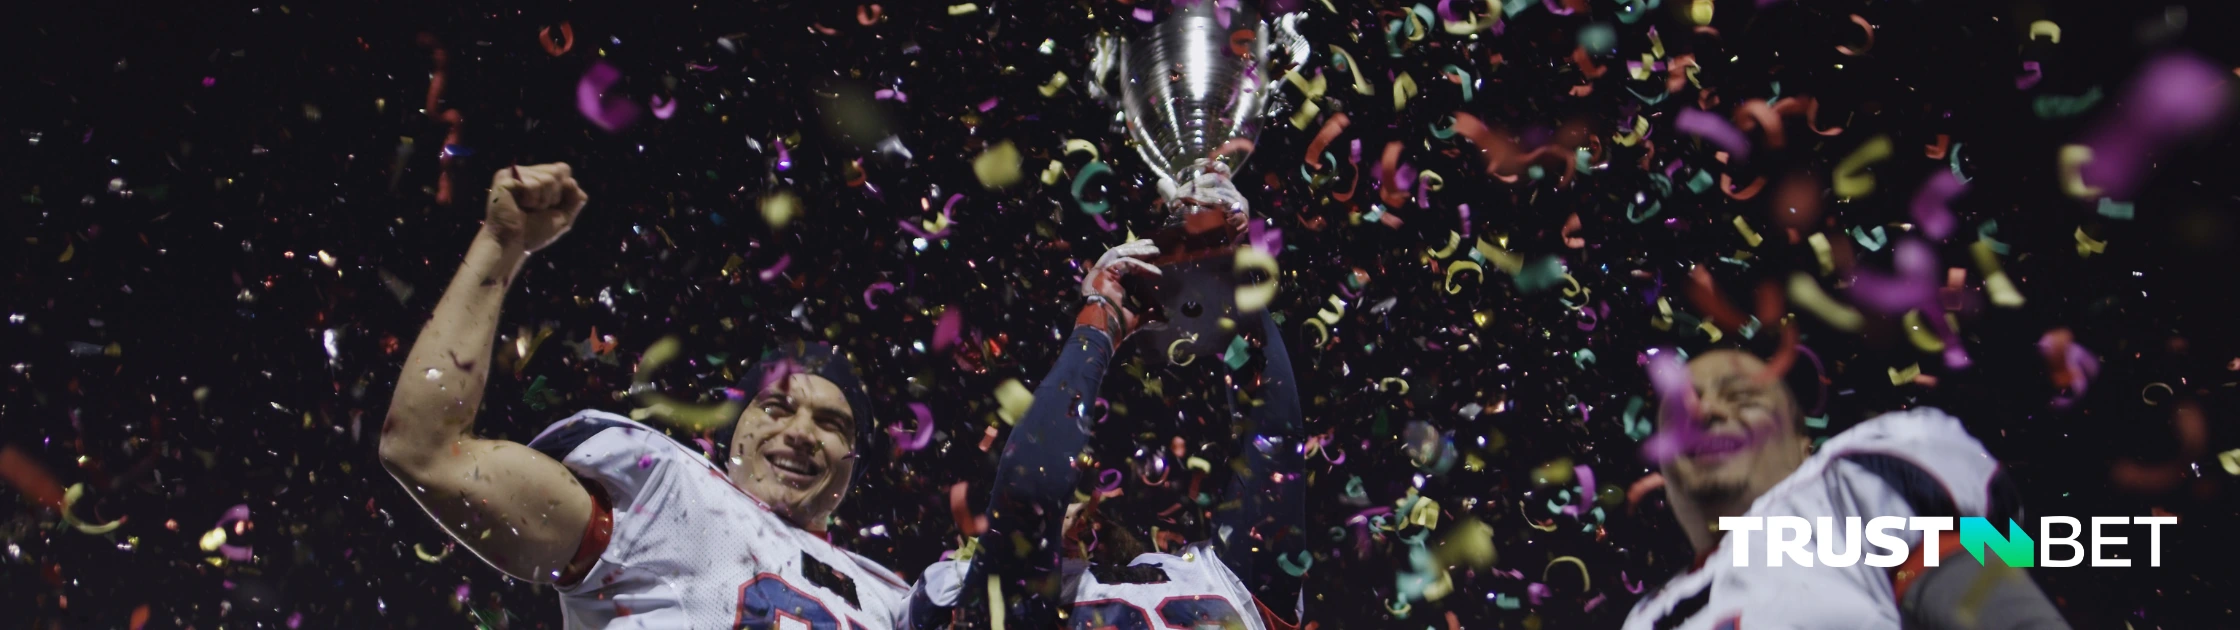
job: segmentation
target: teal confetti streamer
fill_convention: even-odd
[[[1088,182],[1099,174],[1110,174],[1112,170],[1101,162],[1090,162],[1081,169],[1074,178],[1071,187],[1071,193],[1084,212],[1093,215],[1102,214],[1109,209],[1109,201],[1088,202],[1082,200],[1084,189]]]
[[[1464,102],[1469,104],[1474,98],[1474,78],[1467,70],[1453,64],[1448,64],[1442,69],[1445,74],[1457,75],[1461,77],[1460,85]],[[1439,136],[1442,138],[1453,135],[1451,128],[1446,136]],[[1450,116],[1448,120],[1450,125],[1452,120]]]
[[[1250,357],[1249,351],[1250,347],[1246,340],[1241,335],[1233,338],[1224,354],[1224,363],[1233,371],[1240,369],[1249,361]]]
[[[1688,181],[1687,186],[1691,192],[1699,194],[1711,189],[1715,183],[1715,179],[1706,171],[1699,170]]]
[[[2098,103],[2103,95],[2100,87],[2094,86],[2082,94],[2074,96],[2055,94],[2041,94],[2033,101],[2033,110],[2040,119],[2050,120],[2074,117],[2085,112]]]
[[[1978,228],[1979,240],[1986,242],[1994,252],[2002,255],[2009,254],[2010,247],[1992,236],[1998,229],[1996,220],[1988,220]]]
[[[1881,226],[1875,226],[1870,230],[1856,226],[1849,229],[1848,233],[1862,246],[1871,251],[1878,251],[1887,244],[1888,239],[1885,229]]]
[[[1573,353],[1574,361],[1578,368],[1584,370],[1586,366],[1597,362],[1597,355],[1590,349],[1583,348]]]
[[[2117,202],[2109,198],[2102,197],[2098,202],[2097,211],[2100,215],[2111,219],[2128,221],[2134,219],[2134,202]]]
[[[1652,10],[1656,9],[1661,5],[1661,0],[1617,0],[1620,11],[1617,18],[1624,24],[1636,24]]]
[[[1646,402],[1642,397],[1634,396],[1629,399],[1627,406],[1622,417],[1622,427],[1628,437],[1638,442],[1643,440],[1653,433],[1654,425],[1650,419],[1642,416],[1642,412]]]

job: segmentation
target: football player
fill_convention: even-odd
[[[472,430],[482,400],[503,296],[529,258],[568,231],[587,200],[567,165],[558,163],[504,170],[495,177],[484,226],[406,360],[383,430],[379,453],[386,468],[441,527],[492,567],[517,579],[555,586],[568,628],[723,628],[848,630],[895,627],[901,621],[908,587],[892,572],[827,542],[823,527],[867,463],[856,455],[873,452],[871,401],[846,358],[826,345],[795,345],[773,354],[749,371],[739,387],[751,400],[733,425],[724,467],[652,428],[616,415],[589,409],[556,423],[527,444],[475,436]]]

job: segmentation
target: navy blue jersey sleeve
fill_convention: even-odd
[[[1276,558],[1303,553],[1304,498],[1300,448],[1303,438],[1303,423],[1298,381],[1280,329],[1272,314],[1261,317],[1265,365],[1261,373],[1258,399],[1248,414],[1247,429],[1241,437],[1242,468],[1232,479],[1221,507],[1214,516],[1221,558],[1257,598],[1287,608],[1296,600],[1302,580],[1281,568]]]
[[[993,575],[1008,599],[1018,594],[1016,601],[1004,602],[1009,626],[1038,627],[1044,622],[1056,623],[1054,595],[1059,579],[1063,514],[1079,475],[1072,462],[1086,446],[1090,431],[1084,411],[1095,400],[1112,355],[1112,342],[1102,331],[1077,326],[1050,372],[1036,390],[1033,403],[1004,445],[989,506],[988,529],[979,536],[979,551],[972,556],[955,604],[955,628],[989,628],[988,578]]]

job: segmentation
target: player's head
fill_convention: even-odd
[[[819,529],[844,498],[856,476],[867,465],[858,454],[869,452],[873,423],[869,396],[847,359],[827,344],[790,344],[767,356],[744,376],[738,387],[749,401],[733,426],[728,459],[731,482],[798,526]]]
[[[1769,364],[1747,351],[1721,349],[1702,353],[1689,361],[1687,367],[1698,402],[1697,417],[1703,437],[1662,467],[1671,500],[1690,504],[1698,514],[1746,507],[1756,498],[1796,470],[1810,453],[1811,441],[1803,422],[1804,412],[1783,374],[1768,375]]]

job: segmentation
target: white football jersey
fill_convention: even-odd
[[[1156,566],[1169,578],[1164,582],[1148,584],[1103,584],[1089,571],[1087,561],[1071,559],[1064,561],[1063,596],[1068,605],[1067,626],[1070,630],[1163,630],[1171,628],[1194,630],[1269,630],[1255,597],[1216,555],[1210,540],[1184,546],[1180,556],[1161,553],[1143,553],[1130,564]],[[967,561],[949,560],[930,565],[911,595],[921,609],[929,605],[944,610],[955,607],[969,567]]]
[[[1756,500],[1744,516],[1834,517],[1833,550],[1859,544],[1863,553],[1885,553],[1862,541],[1843,541],[1845,517],[1910,516],[1984,516],[1999,520],[2020,517],[2018,504],[1997,463],[1955,418],[1935,409],[1921,408],[1886,414],[1860,424],[1828,440],[1793,473]],[[1889,569],[1869,566],[1863,560],[1849,567],[1766,566],[1764,531],[1751,533],[1749,567],[1734,567],[1733,545],[1721,544],[1694,567],[1646,595],[1632,609],[1624,625],[1627,630],[1774,628],[1899,628],[1902,621]],[[1912,546],[1920,545],[1920,531],[1897,529],[1885,531]],[[1819,549],[1817,526],[1808,535],[1806,550]]]
[[[614,527],[605,550],[580,583],[559,589],[566,628],[718,628],[764,630],[886,630],[902,622],[909,589],[895,574],[865,558],[837,548],[818,535],[795,527],[737,487],[705,457],[650,427],[613,414],[588,409],[548,428],[529,445],[559,459],[578,476],[597,482],[607,491]]]

